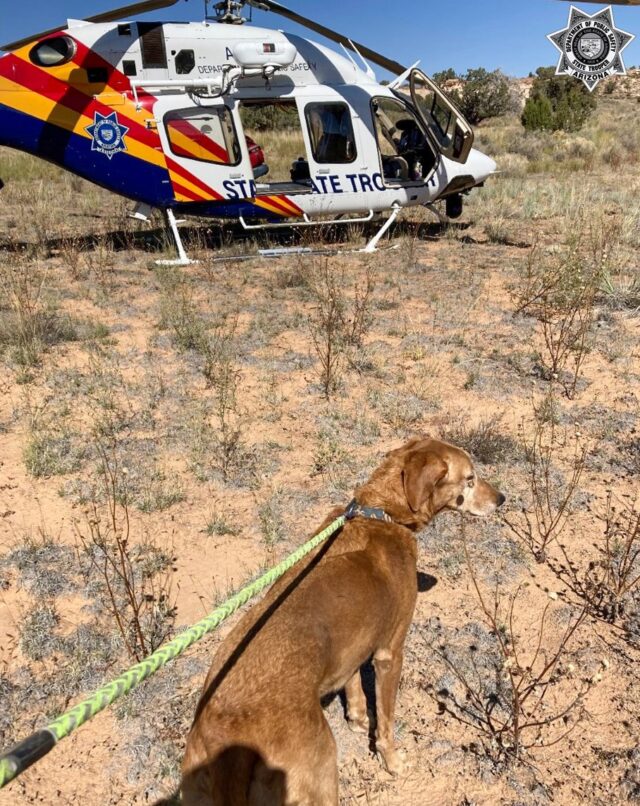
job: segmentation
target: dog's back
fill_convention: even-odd
[[[183,803],[187,806],[338,806],[337,756],[335,742],[320,705],[322,695],[345,688],[348,719],[355,731],[368,732],[367,708],[358,669],[370,657],[376,674],[376,749],[389,772],[400,773],[403,763],[394,746],[393,716],[402,663],[402,651],[417,596],[415,530],[423,526],[444,507],[486,516],[502,503],[504,496],[476,476],[468,454],[447,444],[428,439],[414,440],[391,454],[357,492],[356,517],[273,586],[261,603],[248,612],[220,647],[207,678],[187,745],[183,767]],[[342,511],[336,509],[319,529],[323,529]]]
[[[291,792],[313,791],[317,788],[316,771],[325,768],[320,778],[331,792],[316,801],[304,799],[301,803],[332,803],[338,788],[334,741],[320,705],[322,695],[342,688],[347,680],[393,632],[398,612],[404,624],[412,612],[416,596],[415,540],[407,530],[392,524],[359,519],[348,524],[301,565],[294,568],[274,585],[262,602],[246,614],[218,651],[204,686],[184,758],[183,802],[190,806],[246,804],[263,806],[290,803]],[[339,510],[326,519],[330,523]]]

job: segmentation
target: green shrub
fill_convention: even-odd
[[[556,76],[554,68],[550,67],[537,69],[531,93],[525,104],[521,119],[522,124],[526,130],[545,130],[575,132],[582,127],[597,105],[594,97],[582,83],[569,76]]]
[[[499,70],[490,72],[483,68],[469,69],[463,77],[464,84],[461,92],[458,96],[458,101],[462,112],[470,123],[476,124],[486,119],[504,115],[512,109],[514,104],[509,79]]]
[[[523,127],[528,131],[551,130],[555,129],[553,108],[549,99],[544,95],[539,97],[530,97],[525,104],[521,119]]]

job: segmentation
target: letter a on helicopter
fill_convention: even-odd
[[[68,20],[65,25],[2,47],[7,53],[0,58],[0,144],[34,154],[135,202],[134,216],[146,220],[154,208],[163,210],[176,241],[180,264],[189,262],[180,238],[175,216],[193,215],[236,219],[247,229],[365,221],[387,214],[386,222],[366,248],[371,251],[402,208],[445,200],[447,215],[453,219],[462,211],[462,196],[495,171],[495,162],[473,147],[473,130],[450,98],[415,65],[409,69],[271,0],[205,3],[205,21],[185,23],[126,21],[129,16],[175,5],[180,0],[149,0],[82,20]],[[283,115],[298,128],[299,152],[283,171],[269,165],[281,160],[279,143],[261,146],[253,122]],[[341,45],[342,54],[294,34],[248,25],[241,13],[245,5],[278,14]],[[370,64],[389,71],[395,77],[387,86],[379,83]]]

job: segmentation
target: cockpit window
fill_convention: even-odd
[[[39,43],[33,47],[30,53],[30,59],[34,64],[44,67],[52,67],[61,65],[67,63],[74,57],[76,50],[75,42],[69,37],[65,36],[60,36],[47,39]]]
[[[313,157],[317,163],[326,163],[341,164],[353,162],[356,157],[356,147],[350,113],[346,104],[340,103],[312,103],[305,106],[305,114],[311,142]]]

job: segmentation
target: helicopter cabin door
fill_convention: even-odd
[[[178,98],[160,98],[155,105],[154,110],[166,158],[175,201],[182,203],[203,203],[233,201],[251,198],[256,191],[248,151],[239,138],[232,111],[223,101],[196,106],[187,94]]]
[[[418,69],[414,69],[409,77],[411,98],[430,134],[437,144],[439,149],[444,156],[454,161],[464,163],[467,159],[473,143],[474,138],[472,128],[454,104],[431,79]]]

